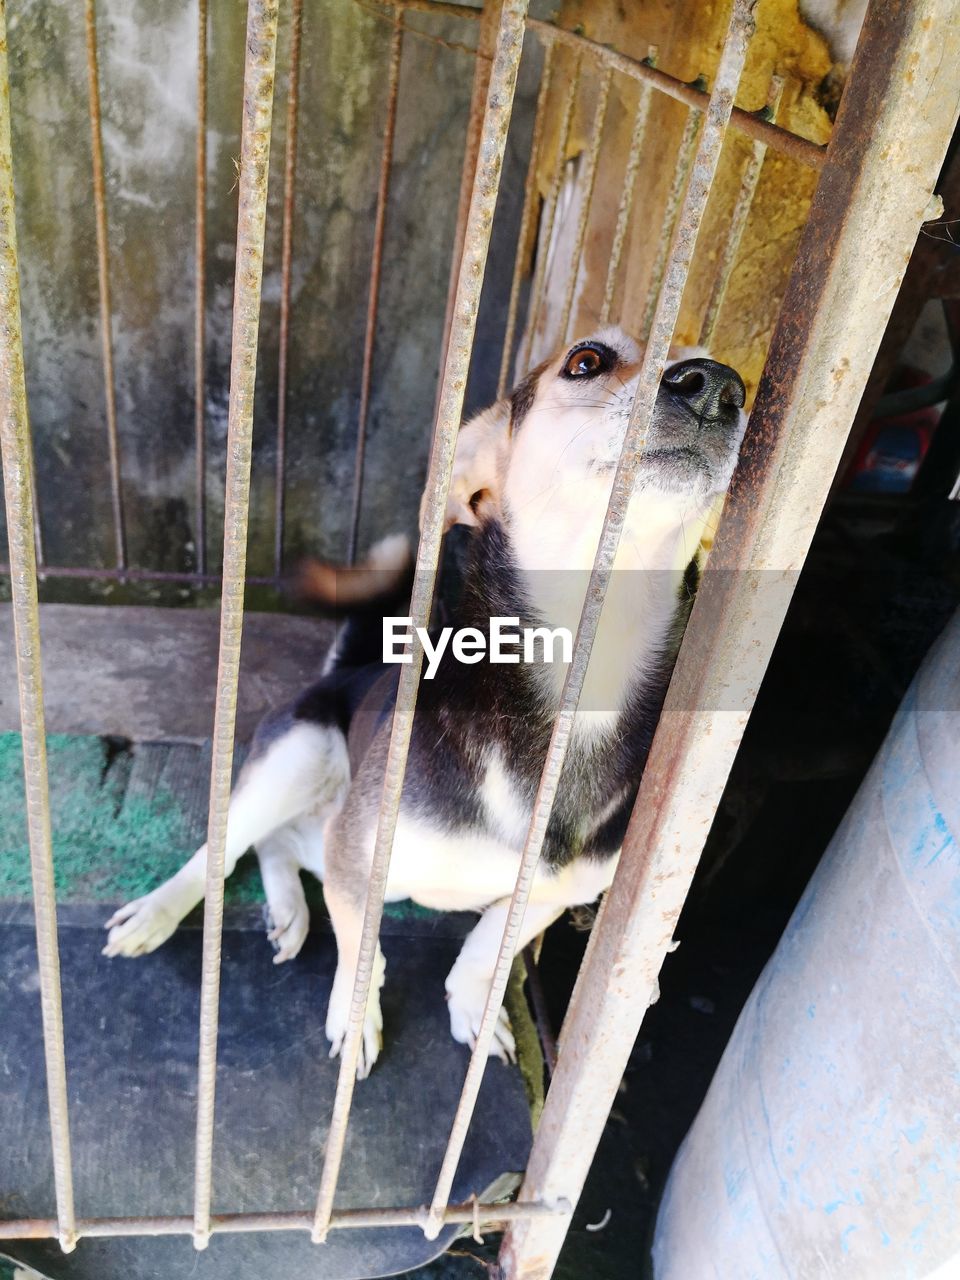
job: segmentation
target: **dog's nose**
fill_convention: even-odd
[[[675,364],[664,373],[663,381],[673,396],[680,400],[701,419],[718,419],[725,411],[742,409],[745,402],[745,387],[739,375],[730,367],[709,359],[697,358]]]

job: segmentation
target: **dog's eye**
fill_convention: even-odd
[[[605,348],[591,345],[587,345],[573,350],[567,357],[562,368],[562,375],[569,378],[581,378],[590,377],[609,370],[612,366],[611,353]]]

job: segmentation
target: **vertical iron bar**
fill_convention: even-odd
[[[546,108],[552,77],[552,68],[555,45],[551,42],[545,48],[530,149],[530,154],[525,183],[524,200],[518,237],[498,383],[498,398],[502,398],[506,393],[510,376],[510,368],[514,345],[525,254],[530,236],[534,207],[537,195],[537,175],[543,136]]]
[[[403,37],[403,9],[398,7],[395,11],[389,59],[387,105],[382,148],[371,263],[357,428],[357,439],[354,470],[354,487],[348,547],[348,559],[351,564],[356,560],[359,527],[372,370],[375,347],[387,206],[390,186],[394,140],[398,106],[398,96]]]
[[[960,110],[960,41],[943,38],[955,13],[955,0],[917,0],[909,4],[871,4],[770,348],[723,522],[691,617],[623,846],[620,864],[593,931],[560,1038],[558,1065],[542,1114],[520,1198],[555,1205],[576,1202],[674,932],[682,906],[792,593],[919,231]],[[544,1231],[530,1222],[509,1230],[499,1257],[504,1280],[549,1280],[571,1218],[569,1213]]]
[[[642,149],[653,91],[649,83],[641,82],[621,194],[614,237],[609,261],[600,320],[604,326],[610,322],[613,298],[634,197]],[[655,65],[658,51],[656,46],[650,46],[646,62],[651,66]]]
[[[555,170],[551,187],[543,209],[538,237],[537,254],[528,310],[524,339],[521,345],[522,357],[517,360],[521,377],[528,371],[547,280],[548,260],[554,225],[566,164],[566,154],[581,69],[580,57],[577,53],[574,69],[568,83],[562,110]]]
[[[742,173],[737,197],[700,333],[700,346],[708,347],[711,342],[756,192],[767,148],[762,140],[754,140],[749,158]],[[775,121],[776,115],[783,89],[783,79],[773,75],[768,91],[766,107],[767,118]]]
[[[426,501],[410,611],[413,628],[426,627],[430,615],[447,500],[487,256],[523,42],[527,0],[504,0],[483,118],[476,174],[466,227],[451,330],[444,367],[426,489]],[[396,828],[423,657],[423,647],[415,637],[410,662],[401,669],[388,753],[349,1022],[341,1053],[341,1061],[316,1210],[313,1239],[321,1243],[329,1227],[350,1110],[364,1018],[383,907],[389,860]]]
[[[112,334],[112,314],[109,277],[109,249],[100,101],[95,0],[85,0],[85,17],[89,109],[91,136],[102,356],[104,384],[116,561],[119,569],[127,568],[126,538],[116,411]]]
[[[303,0],[291,0],[291,32],[285,144],[281,263],[281,279],[275,487],[274,572],[277,579],[282,575],[285,514],[286,430],[288,391],[288,369],[292,267],[294,202],[298,137],[299,80],[302,40]]]
[[[205,482],[206,460],[205,421],[205,317],[206,279],[206,176],[208,0],[198,0],[197,99],[195,246],[195,280],[194,353],[195,379],[194,414],[195,430],[195,536],[197,572],[205,575],[207,566],[206,541],[206,505]]]
[[[664,278],[671,241],[676,225],[696,146],[702,115],[699,110],[693,109],[689,112],[679,148],[674,172],[666,203],[657,252],[651,271],[640,337],[645,341],[650,331]]]
[[[641,462],[644,443],[680,309],[681,300],[753,28],[752,12],[757,0],[734,0],[730,24],[692,167],[670,247],[663,284],[638,376],[638,384],[586,593],[585,601],[541,776],[490,989],[430,1209],[426,1235],[437,1237],[482,1081],[522,922],[575,724],[576,711],[628,507]]]
[[[570,272],[566,287],[560,322],[560,340],[565,343],[568,336],[575,291],[582,264],[582,257],[594,188],[599,151],[606,117],[613,69],[606,65],[601,76],[590,144],[586,154],[586,168],[581,180],[583,189],[582,199],[571,260]]]
[[[77,1237],[73,1190],[66,1071],[43,700],[30,439],[23,360],[13,173],[5,4],[0,0],[0,444],[8,535],[13,617],[18,680],[27,821],[33,891],[46,1077],[60,1246],[68,1253],[75,1247]]]
[[[252,434],[277,39],[279,0],[248,0],[237,240],[229,397],[220,642],[210,792],[201,991],[194,1208],[194,1244],[200,1250],[209,1243],[220,971],[227,820],[231,784],[244,596]]]

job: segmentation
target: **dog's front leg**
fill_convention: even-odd
[[[329,1002],[325,1030],[331,1045],[330,1058],[340,1054],[346,1034],[353,998],[353,991],[363,923],[364,905],[348,887],[339,883],[332,866],[324,882],[324,899],[335,931],[337,946],[337,966]],[[367,1077],[381,1050],[383,1041],[383,1024],[379,993],[385,981],[385,961],[378,941],[376,948],[372,975],[363,1022],[363,1030],[356,1072],[358,1080]]]
[[[484,911],[479,922],[469,934],[445,982],[453,1039],[474,1048],[484,1012],[509,909],[509,899],[503,899],[493,904]],[[541,904],[530,902],[527,906],[519,935],[518,952],[559,917],[564,908],[553,903]],[[490,1052],[505,1062],[515,1060],[515,1043],[507,1011],[501,1007]]]
[[[266,750],[245,765],[229,802],[225,856],[225,876],[229,876],[245,851],[306,811],[315,802],[323,777],[321,770],[326,761],[325,731],[310,725],[297,725],[268,746]],[[170,937],[180,922],[204,897],[207,869],[207,847],[205,843],[176,874],[150,893],[121,907],[106,923],[109,934],[103,955],[134,957],[150,953]]]

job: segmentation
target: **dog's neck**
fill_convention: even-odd
[[[652,680],[661,680],[675,650],[684,574],[698,547],[704,521],[693,511],[687,520],[677,521],[675,508],[646,494],[633,499],[643,503],[641,520],[631,504],[605,601],[580,702],[578,729],[589,734],[611,732],[633,693]],[[571,525],[562,512],[537,511],[535,527],[521,512],[508,511],[486,518],[477,533],[464,603],[478,626],[482,616],[517,616],[523,626],[563,627],[576,636],[603,517]],[[567,667],[559,661],[535,668],[547,711],[551,713],[559,699]]]

